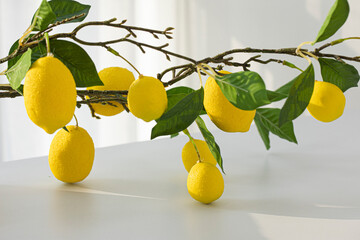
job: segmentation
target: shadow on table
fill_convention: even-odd
[[[142,182],[137,182],[126,180],[104,179],[98,179],[95,181],[88,181],[83,183],[71,184],[63,184],[57,187],[56,191],[61,191],[79,193],[99,195],[107,196],[111,196],[131,198],[145,199],[152,200],[166,200],[158,197],[153,197],[154,193],[149,192],[149,188]],[[148,191],[140,191],[145,188]]]
[[[301,152],[294,154],[285,152],[277,153],[271,152],[265,159],[255,158],[255,161],[241,163],[242,168],[231,171],[231,161],[228,162],[229,169],[224,177],[226,182],[224,196],[213,204],[199,207],[197,203],[191,199],[186,190],[186,174],[177,170],[161,176],[153,176],[151,180],[142,177],[126,178],[89,178],[82,183],[72,185],[68,184],[60,185],[57,190],[62,191],[90,194],[97,196],[108,196],[156,201],[166,200],[166,204],[180,207],[185,212],[188,208],[195,212],[202,211],[197,209],[211,209],[221,214],[230,211],[238,215],[248,215],[254,213],[278,216],[285,216],[311,218],[338,219],[360,219],[360,197],[355,184],[358,179],[356,171],[360,167],[353,162],[345,163],[346,159],[339,160],[339,156],[332,154],[320,154]],[[350,169],[348,164],[352,164]],[[240,165],[232,165],[235,167]]]
[[[292,199],[246,199],[248,200],[240,199],[227,199],[223,199],[219,201],[216,207],[220,209],[231,211],[242,211],[252,213],[280,216],[285,216],[300,217],[313,218],[336,219],[360,219],[360,207],[352,207],[332,205],[325,205],[305,203],[300,201],[295,201]]]
[[[245,169],[238,173],[225,176],[227,184],[225,189],[225,193],[222,199],[218,201],[216,207],[223,210],[244,212],[280,216],[302,217],[307,218],[342,219],[360,219],[360,198],[358,184],[358,175],[357,171],[360,167],[360,162],[350,160],[346,163],[346,157],[350,158],[349,156],[338,156],[334,154],[318,154],[302,152],[294,153],[280,152],[282,153],[269,153],[264,160],[264,162],[259,164],[255,167],[244,166]],[[351,159],[357,159],[356,155],[351,157]]]

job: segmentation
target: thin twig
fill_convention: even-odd
[[[85,104],[88,106],[92,116],[93,117],[97,119],[101,119],[101,117],[97,115],[96,115],[95,111],[90,103],[91,102],[86,102],[86,100],[85,96],[80,96],[80,97],[82,100],[82,101],[78,101],[77,100],[77,105],[79,109],[81,106],[81,104]],[[84,103],[82,102],[83,101],[84,101]]]
[[[105,21],[97,21],[87,22],[79,25],[71,33],[61,33],[50,36],[50,39],[69,38],[81,44],[93,46],[103,46],[121,42],[128,42],[139,47],[142,52],[145,52],[144,47],[163,52],[168,60],[172,56],[186,60],[194,64],[203,63],[223,63],[230,66],[243,66],[236,62],[231,62],[232,58],[225,58],[226,56],[237,53],[256,53],[279,54],[297,56],[296,52],[296,48],[266,49],[247,48],[239,49],[233,49],[219,54],[212,58],[206,58],[200,61],[196,61],[190,57],[175,53],[164,49],[167,45],[155,46],[146,43],[142,43],[126,37],[111,40],[103,42],[91,42],[80,39],[75,36],[82,29],[89,26],[107,26],[124,29],[132,33],[135,31],[141,31],[148,32],[153,35],[163,35],[168,38],[172,38],[169,35],[173,29],[169,28],[165,29],[164,31],[124,25],[125,21],[118,23],[113,23],[116,19],[115,18]],[[4,58],[0,59],[0,63],[5,62],[23,53],[29,48],[35,47],[42,39],[38,38],[27,42],[21,46],[20,46],[12,53]],[[360,62],[360,59],[356,57],[351,57],[327,53],[327,54],[320,53],[319,49],[309,53],[311,53],[318,57],[328,57],[338,59],[344,59],[346,60]],[[305,48],[301,50],[308,51]]]
[[[126,42],[135,45],[144,53],[146,48],[154,50],[163,53],[169,61],[171,56],[188,61],[189,63],[171,67],[163,71],[157,75],[158,79],[162,80],[166,74],[171,73],[171,79],[167,81],[163,81],[164,86],[169,86],[193,74],[196,70],[196,66],[203,64],[218,64],[217,69],[222,69],[223,65],[239,67],[243,67],[246,71],[250,66],[251,61],[264,64],[271,62],[284,63],[283,60],[271,58],[267,60],[263,60],[259,59],[260,55],[251,57],[243,63],[234,61],[231,55],[240,53],[269,54],[289,55],[295,57],[301,57],[296,52],[297,48],[264,49],[250,48],[232,49],[216,55],[213,57],[208,57],[198,60],[165,49],[168,45],[168,43],[156,46],[131,39],[137,37],[135,31],[147,32],[157,39],[161,35],[169,39],[173,38],[171,37],[173,28],[167,28],[164,30],[158,30],[126,25],[126,19],[119,23],[115,23],[116,17],[105,21],[93,21],[80,24],[68,33],[58,33],[48,37],[52,40],[63,38],[71,39],[80,44],[91,46],[101,46],[111,51],[112,49],[109,45],[122,42]],[[123,105],[124,109],[128,111],[126,97],[128,91],[107,91],[85,90],[78,90],[77,94],[83,100],[77,102],[78,107],[82,104],[87,104],[91,111],[92,116],[96,118],[101,118],[96,115],[91,103],[103,103],[111,105],[111,101],[119,102]],[[78,31],[91,26],[105,26],[127,30],[128,34],[124,37],[101,42],[93,42],[81,39],[77,37]],[[58,26],[84,16],[81,14],[71,18],[65,19],[50,25],[44,30],[30,37],[21,45],[10,54],[0,60],[0,64],[6,62],[23,53],[29,48],[34,48],[42,41],[45,33],[48,33]],[[334,42],[327,43],[313,51],[309,51],[306,49],[301,49],[302,53],[312,57],[324,57],[333,58],[340,61],[347,60],[356,62],[360,62],[360,56],[353,57],[328,53],[322,53],[321,51],[328,47],[333,45]],[[14,91],[9,85],[0,85],[0,98],[11,98],[21,96],[18,92]],[[86,96],[90,97],[87,100]]]
[[[80,101],[78,101],[79,104],[96,103],[102,103],[106,104],[111,103],[108,105],[111,105],[117,107],[117,106],[112,104],[111,102],[127,103],[128,102],[124,102],[124,100],[117,98],[113,97],[115,98],[110,97],[106,98],[105,97],[103,98],[93,98],[87,99]]]
[[[104,96],[115,95],[113,96],[120,95],[127,95],[128,91],[122,90],[103,90],[105,91],[97,90],[77,90],[77,94],[80,96]]]
[[[284,62],[283,60],[271,58],[270,59],[264,60],[258,59],[254,59],[253,61],[263,64],[267,64],[271,62],[274,62],[283,64]]]
[[[25,42],[27,42],[40,38],[47,32],[49,32],[55,27],[72,21],[76,19],[78,19],[84,16],[85,14],[86,13],[81,13],[83,14],[76,15],[72,17],[64,19],[60,21],[53,23],[55,24],[50,24],[47,28],[41,31],[40,31],[31,37]]]
[[[180,71],[183,71],[185,68],[185,70],[193,66],[193,64],[183,64],[185,65],[180,65],[172,67],[169,68],[158,74],[157,77],[160,81],[164,75],[169,72],[174,70],[181,69]]]
[[[257,55],[255,56],[254,56],[245,61],[243,67],[244,71],[249,71],[248,67],[247,69],[247,64],[248,64],[252,61],[256,60],[257,58],[261,57],[261,55]]]
[[[66,33],[61,33],[50,36],[50,39],[67,38],[73,39],[73,40],[85,45],[103,46],[123,41],[125,38],[120,39],[116,39],[102,43],[103,42],[94,43],[82,40],[76,37],[77,33],[84,28],[91,26],[107,26],[117,28],[124,29],[130,32],[137,31],[147,32],[151,34],[162,35],[169,39],[173,38],[171,36],[173,28],[167,28],[163,31],[161,30],[151,29],[133,26],[125,25],[124,26],[125,20],[119,23],[113,23],[117,18],[113,18],[105,21],[94,21],[83,23],[74,28],[72,32]],[[6,62],[23,53],[29,48],[35,47],[43,38],[44,33],[49,31],[58,26],[66,22],[68,22],[83,16],[84,15],[80,14],[71,18],[69,18],[53,24],[44,30],[36,34],[30,38],[24,43],[20,46],[12,53],[5,57],[0,59],[0,64]]]

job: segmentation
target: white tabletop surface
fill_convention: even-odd
[[[0,163],[0,239],[207,239],[242,239],[246,240],[259,239],[293,240],[304,239],[345,240],[360,239],[360,118],[347,114],[332,124],[323,124],[309,117],[303,117],[295,122],[299,145],[289,143],[277,138],[272,138],[272,149],[266,152],[254,126],[248,134],[230,134],[215,132],[216,140],[221,147],[225,169],[225,192],[219,200],[209,205],[204,205],[193,200],[187,192],[186,185],[187,173],[183,167],[181,159],[181,150],[187,139],[183,136],[172,139],[163,139],[146,142],[97,149],[94,166],[90,176],[82,183],[70,185],[61,183],[53,177],[48,166],[47,157],[10,162]]]

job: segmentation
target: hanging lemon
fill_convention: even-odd
[[[164,86],[161,81],[155,78],[141,75],[137,80],[132,83],[129,89],[127,99],[130,111],[133,115],[147,122],[160,118],[165,111],[168,103],[167,96]]]
[[[24,93],[24,101],[26,110],[29,117],[35,124],[43,129],[50,134],[54,133],[57,129],[61,128],[68,124],[73,117],[76,105],[76,97],[77,95],[75,81],[69,69],[58,59],[52,56],[46,56],[35,61],[25,76]]]
[[[213,123],[220,129],[226,132],[247,132],[255,116],[256,110],[243,110],[236,107],[227,100],[213,77],[209,77],[205,83],[204,92],[204,106],[207,113]],[[228,74],[231,72],[223,71],[219,71],[224,74]]]
[[[52,141],[50,147],[49,156],[48,158],[51,171],[58,180],[68,183],[73,183],[81,181],[87,177],[92,169],[95,151],[94,144],[91,137],[84,128],[76,126],[67,126],[68,132],[63,129],[57,132]]]
[[[218,169],[212,164],[205,162],[199,162],[192,167],[189,173],[187,180],[187,186],[189,194],[196,200],[206,204],[210,203],[220,198],[223,193],[224,189],[224,181],[222,175]]]
[[[323,122],[330,122],[335,120],[340,117],[343,113],[345,107],[346,99],[344,94],[340,88],[333,84],[328,82],[319,81],[315,81],[313,93],[307,108],[311,115],[316,119]]]

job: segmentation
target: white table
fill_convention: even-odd
[[[0,164],[0,239],[207,239],[242,239],[246,240],[259,239],[293,240],[302,239],[330,240],[335,239],[345,240],[360,239],[360,136],[359,117],[354,117],[348,113],[333,124],[322,124],[311,118],[302,117],[296,123],[299,145],[291,144],[276,138],[272,138],[272,151],[266,152],[254,126],[248,134],[227,134],[216,131],[215,136],[221,148],[226,172],[225,181],[225,191],[221,199],[210,205],[204,205],[193,200],[187,193],[186,184],[187,173],[182,165],[181,150],[187,139],[183,136],[172,139],[163,139],[140,143],[97,149],[95,163],[91,175],[82,183],[72,185],[60,183],[52,175],[49,169],[46,157]]]

